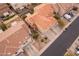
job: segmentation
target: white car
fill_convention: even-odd
[[[71,15],[66,14],[63,16],[67,19],[71,19],[72,18]]]

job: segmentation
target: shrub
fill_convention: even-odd
[[[35,39],[37,39],[39,35],[37,31],[33,31],[32,33],[32,37]]]
[[[41,42],[44,42],[44,39],[41,39]]]
[[[78,9],[78,8],[74,6],[72,9],[72,10],[77,11]]]
[[[57,20],[60,26],[63,27],[65,26],[65,23],[61,20]]]
[[[4,19],[4,21],[8,20],[16,15],[11,15],[13,16],[6,16]]]
[[[59,18],[60,20],[60,15],[58,13],[54,12],[54,18],[58,20]]]
[[[0,28],[4,31],[8,28],[6,26],[3,22],[0,24]]]

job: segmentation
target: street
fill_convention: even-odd
[[[72,24],[58,37],[45,51],[40,55],[43,56],[63,56],[66,52],[67,50],[72,44],[78,36],[79,34],[79,18],[78,16],[74,22],[72,22]]]

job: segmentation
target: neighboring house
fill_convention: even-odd
[[[21,4],[17,3],[10,3],[10,4],[19,15],[24,16],[26,15],[24,14],[27,14],[29,12],[28,5],[31,5],[28,3],[19,3]]]
[[[52,4],[53,7],[56,13],[57,11],[61,16],[73,7],[74,4],[70,3],[55,3],[57,4]]]
[[[53,9],[52,4],[41,4],[39,5],[34,8],[34,12],[36,12],[40,14],[40,15],[47,16],[52,15],[54,11],[54,7]]]
[[[62,6],[61,7],[65,10],[71,9],[74,5],[73,3],[60,3],[58,4]]]
[[[15,16],[15,12],[12,11],[7,4],[3,3],[1,4],[0,5],[0,19],[3,20],[1,19],[5,20],[13,16],[14,14]]]
[[[22,21],[18,21],[20,22],[17,22],[16,26],[13,26],[8,29],[2,33],[0,33],[0,55],[16,55],[17,54],[19,49],[20,49],[21,45],[24,45],[25,41],[27,43],[29,39],[29,31],[27,30],[29,30],[25,23]],[[28,55],[28,54],[27,53],[27,55]]]
[[[21,9],[25,6],[27,6],[27,4],[25,3],[19,3],[21,4],[17,3],[10,3],[10,4],[15,10],[19,8]]]

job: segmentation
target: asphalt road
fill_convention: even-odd
[[[67,50],[72,44],[78,36],[79,34],[79,18],[78,16],[74,22],[72,22],[72,23],[67,29],[67,30],[62,33],[49,47],[44,51],[45,52],[40,55],[42,56],[63,56]]]

